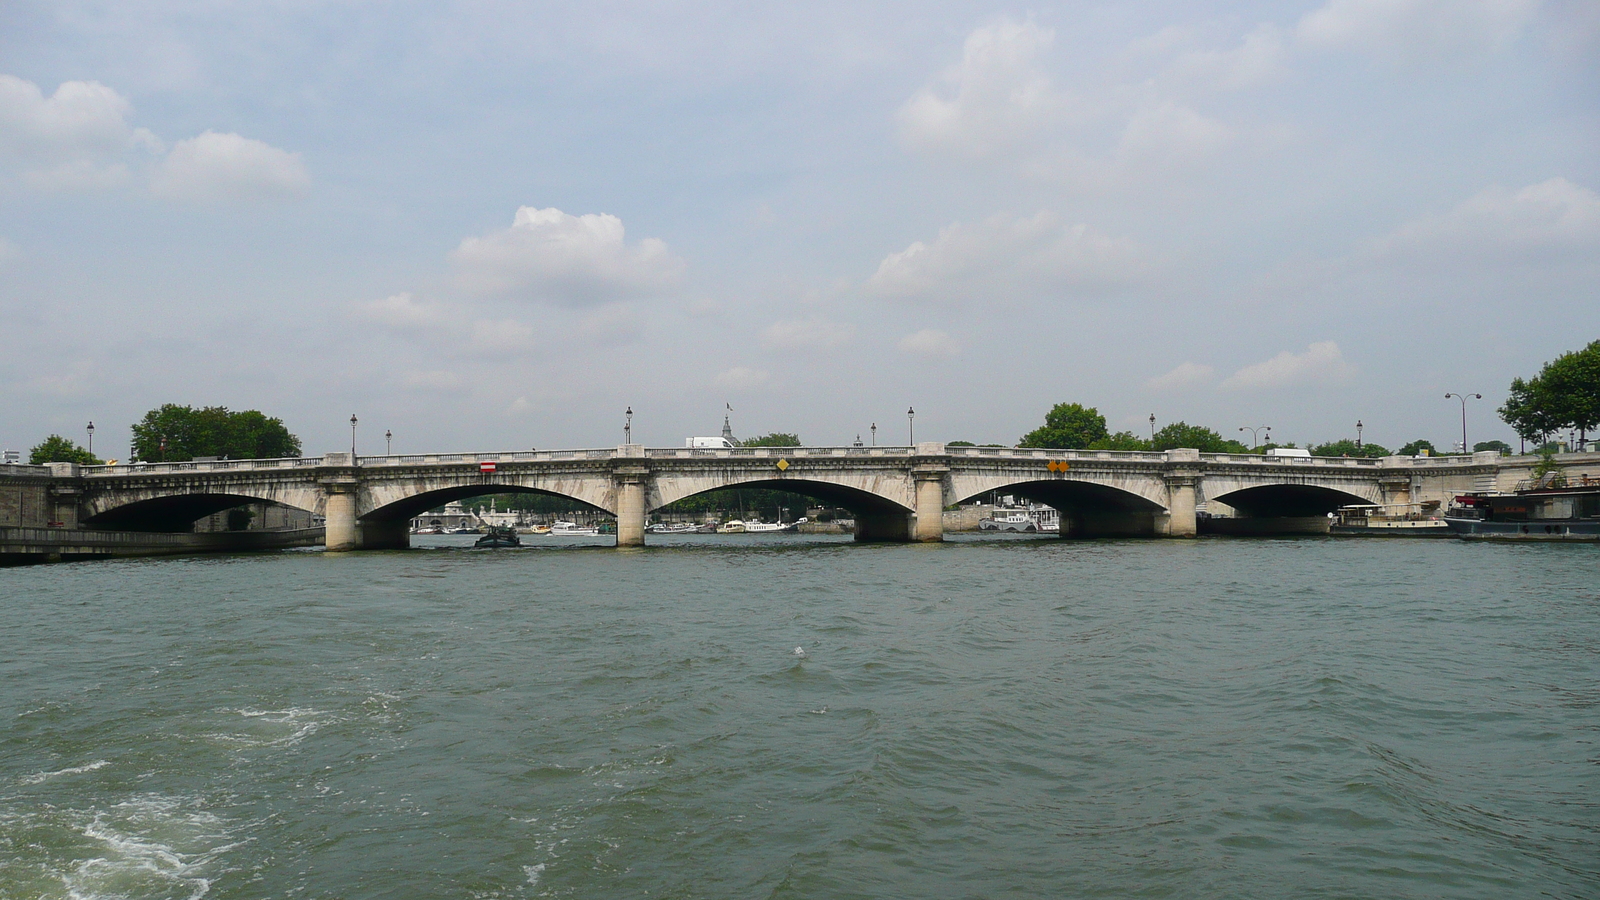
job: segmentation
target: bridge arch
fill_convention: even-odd
[[[1218,494],[1207,493],[1207,499],[1232,507],[1247,517],[1258,518],[1300,518],[1325,516],[1342,506],[1377,502],[1376,498],[1335,487],[1297,483],[1278,483],[1242,487]]]
[[[125,501],[110,506],[110,497],[102,504],[90,504],[81,523],[92,528],[144,532],[189,532],[200,519],[226,510],[253,503],[270,503],[301,509],[314,514],[319,512],[315,503],[286,503],[278,496],[259,496],[252,493],[212,491],[191,492],[145,497],[121,498]]]
[[[1157,518],[1168,513],[1163,501],[1149,496],[1156,484],[1133,483],[1120,486],[1069,478],[997,480],[977,491],[968,483],[954,502],[959,503],[993,492],[1003,492],[1055,508],[1060,513],[1063,537],[1150,536],[1157,533]]]
[[[583,507],[608,513],[613,511],[588,500],[562,492],[510,483],[475,483],[436,488],[408,495],[378,507],[372,508],[358,517],[359,521],[367,523],[405,523],[426,512],[451,502],[482,496],[500,494],[530,494],[555,497],[571,501]]]

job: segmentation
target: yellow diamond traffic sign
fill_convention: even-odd
[[[776,464],[776,467],[781,471],[786,471],[790,466],[787,460],[780,458]]]

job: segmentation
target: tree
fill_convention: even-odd
[[[1512,453],[1512,448],[1503,441],[1494,440],[1475,443],[1472,448],[1473,452],[1495,451],[1504,455]]]
[[[1097,450],[1130,451],[1151,449],[1149,442],[1128,431],[1121,431],[1107,436],[1091,443],[1086,449]]]
[[[134,449],[138,459],[159,461],[184,461],[199,456],[213,456],[234,459],[282,458],[300,456],[301,448],[298,438],[289,432],[280,419],[269,417],[256,410],[233,412],[224,407],[193,408],[174,404],[166,404],[145,414],[141,421],[133,425]]]
[[[1396,455],[1405,456],[1416,456],[1422,454],[1425,450],[1428,456],[1437,455],[1437,451],[1434,445],[1429,441],[1425,439],[1417,439],[1401,447],[1396,451]]]
[[[66,438],[56,434],[52,434],[30,450],[30,464],[37,465],[53,462],[68,462],[83,465],[101,465],[103,461],[95,457],[86,449]]]
[[[1538,376],[1525,381],[1519,377],[1512,380],[1506,402],[1498,411],[1502,419],[1525,440],[1542,442],[1547,436],[1568,427],[1576,429],[1584,439],[1590,431],[1600,426],[1600,340],[1595,340],[1581,350],[1566,353],[1545,365]]]
[[[1023,436],[1017,446],[1057,449],[1084,449],[1094,442],[1108,437],[1105,418],[1094,408],[1088,408],[1076,403],[1058,403],[1047,413],[1044,425]]]
[[[1327,456],[1338,457],[1345,456],[1354,457],[1377,458],[1391,455],[1390,451],[1381,445],[1365,442],[1358,447],[1355,441],[1350,439],[1341,439],[1311,447],[1310,452],[1315,456]]]
[[[1248,453],[1249,449],[1238,441],[1224,438],[1214,430],[1200,426],[1193,426],[1181,421],[1170,424],[1159,430],[1149,444],[1150,449],[1161,451],[1180,448],[1190,448],[1209,453]]]
[[[744,440],[740,444],[745,447],[798,447],[802,445],[797,433],[774,433],[765,435]]]

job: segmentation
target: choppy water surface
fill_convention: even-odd
[[[530,539],[530,550],[276,555],[82,563],[0,571],[0,897],[234,898],[639,897],[1600,897],[1600,547],[1471,545],[1427,540],[1140,541],[956,540],[941,546],[871,546],[800,536],[652,538],[655,548],[631,553]]]

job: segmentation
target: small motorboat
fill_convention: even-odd
[[[647,526],[645,532],[651,534],[688,534],[696,532],[696,525],[689,523],[675,523],[671,524],[658,522]]]
[[[569,521],[557,521],[551,525],[548,534],[552,536],[594,536],[599,534],[598,528],[592,526],[584,527]]]
[[[521,546],[520,539],[513,528],[509,526],[489,526],[486,532],[474,544],[474,548],[492,548],[515,547]]]
[[[716,527],[715,531],[719,534],[738,534],[747,532],[746,525],[742,520],[734,519]]]

